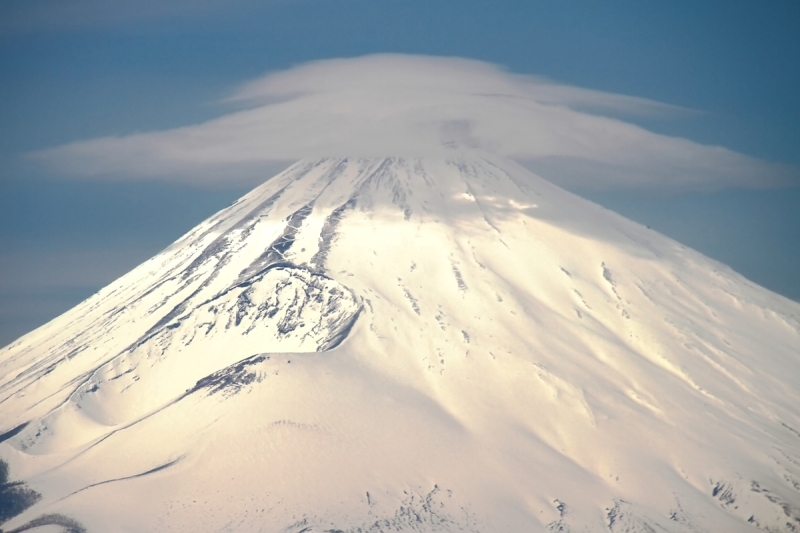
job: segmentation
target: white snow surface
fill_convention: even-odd
[[[759,287],[724,266],[657,233],[554,186],[506,159],[456,150],[443,159],[326,159],[299,162],[196,227],[168,248],[68,312],[0,350],[0,433],[28,424],[0,444],[0,457],[10,465],[11,479],[25,480],[43,499],[2,527],[8,531],[46,513],[60,513],[81,522],[89,532],[544,532],[800,532],[800,305]]]

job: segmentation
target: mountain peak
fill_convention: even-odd
[[[133,530],[300,531],[708,531],[792,530],[800,525],[798,430],[800,426],[800,306],[756,286],[725,267],[654,232],[557,188],[512,162],[458,148],[445,158],[326,159],[301,161],[194,228],[167,249],[67,313],[0,351],[0,432],[27,424],[0,444],[0,453],[44,498],[9,524],[13,526],[55,509],[75,517],[92,530],[115,530],[127,523]]]

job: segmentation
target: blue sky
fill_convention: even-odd
[[[570,188],[726,263],[753,280],[788,297],[800,300],[800,189],[797,185],[800,138],[800,4],[795,2],[701,1],[640,2],[553,2],[294,0],[257,1],[111,0],[5,0],[0,7],[0,342],[6,343],[57,315],[159,250],[207,216],[246,192],[257,179],[194,181],[165,172],[145,179],[109,168],[101,176],[66,168],[68,161],[57,158],[46,165],[30,155],[70,143],[202,124],[235,111],[235,105],[224,101],[251,80],[315,60],[392,53],[463,57],[499,65],[511,73],[542,76],[564,85],[665,103],[683,111],[627,115],[624,120],[656,133],[685,138],[697,144],[720,146],[764,163],[755,169],[765,181],[776,168],[788,169],[780,184],[764,188],[759,175],[736,182],[717,179],[711,186],[653,187],[645,183],[588,187],[578,180]]]

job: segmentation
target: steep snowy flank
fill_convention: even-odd
[[[12,530],[42,516],[57,515],[90,531],[450,532],[635,532],[800,531],[800,306],[757,286],[725,267],[652,231],[572,195],[500,158],[455,150],[449,159],[329,159],[299,162],[193,229],[169,248],[65,314],[0,351],[0,459],[42,499],[1,527]]]

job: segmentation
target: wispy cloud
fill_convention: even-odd
[[[516,159],[555,182],[578,188],[657,187],[684,189],[769,186],[784,183],[796,176],[796,170],[764,162],[720,147],[702,145],[685,139],[656,134],[622,119],[631,116],[667,116],[694,112],[645,99],[557,84],[541,78],[510,73],[495,65],[466,59],[399,55],[375,55],[357,58],[318,61],[268,75],[241,86],[227,101],[238,105],[240,110],[201,124],[169,130],[87,140],[29,154],[66,175],[137,178],[171,177],[209,182],[253,178],[297,158],[331,156],[441,155],[453,144],[475,147]]]

